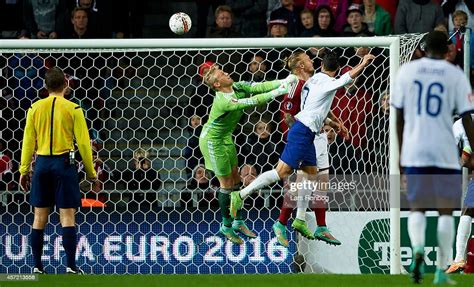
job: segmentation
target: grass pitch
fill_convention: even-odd
[[[419,285],[412,284],[407,275],[354,275],[298,274],[275,274],[255,275],[251,275],[86,275],[82,276],[78,275],[41,275],[39,281],[33,282],[24,281],[20,282],[14,282],[6,281],[0,282],[0,287],[8,287],[12,286],[31,287],[41,286],[48,287],[76,287],[74,286],[83,287],[93,286],[104,287],[117,287],[126,286],[137,287],[154,286],[217,287],[253,287],[260,286],[283,287],[307,286],[336,287],[362,287],[381,286],[385,287],[402,286],[432,286],[433,274],[426,275],[423,284]],[[455,286],[462,287],[474,287],[474,275],[460,275],[458,274],[451,277],[459,283]]]

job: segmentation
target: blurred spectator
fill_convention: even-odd
[[[269,37],[287,37],[288,35],[287,21],[282,19],[273,19],[275,20],[271,20],[268,25],[269,29]]]
[[[288,32],[287,33],[289,37],[298,37],[303,29],[300,19],[300,13],[302,9],[294,5],[294,0],[281,0],[281,7],[271,12],[270,18],[271,20],[282,19],[287,21],[287,28]]]
[[[460,10],[466,13],[467,16],[466,27],[470,27],[472,32],[474,29],[474,0],[445,0],[441,5],[445,16],[448,20],[448,30],[451,31],[455,30],[454,25],[453,12]]]
[[[239,32],[245,37],[263,37],[267,35],[267,24],[264,16],[266,12],[268,4],[268,0],[227,0],[226,4],[230,6],[234,14],[234,25]]]
[[[438,24],[444,24],[444,16],[443,11],[439,5],[429,0],[405,0],[400,2],[397,11],[395,23],[395,34],[418,33],[422,33],[431,32]]]
[[[242,182],[242,186],[245,187],[247,186],[255,180],[258,175],[256,168],[252,165],[248,164],[244,164],[240,169],[240,173],[239,171],[241,182]]]
[[[208,16],[210,8],[212,8],[211,12],[212,11],[216,11],[216,10],[220,5],[224,5],[225,4],[225,0],[196,0],[197,16],[197,23],[196,25],[197,29],[196,34],[195,34],[197,38],[202,38],[206,37],[206,35],[208,28]]]
[[[86,10],[88,18],[88,23],[87,25],[89,33],[91,33],[98,36],[98,38],[106,36],[101,29],[104,29],[104,25],[100,25],[99,22],[100,17],[99,12],[97,5],[97,1],[93,0],[69,0],[70,2],[69,10],[72,11],[76,8],[81,8]]]
[[[187,129],[189,134],[190,135],[188,139],[187,144],[183,152],[183,156],[186,160],[186,169],[187,177],[189,180],[192,176],[192,172],[195,167],[202,162],[203,158],[202,154],[199,148],[199,136],[202,130],[201,119],[198,115],[193,115],[190,120],[189,125]]]
[[[349,37],[374,36],[375,34],[369,31],[369,28],[367,24],[363,22],[362,10],[360,8],[358,4],[354,4],[349,7],[347,14],[347,21],[349,23],[345,25],[343,31],[343,36]]]
[[[246,81],[255,82],[262,82],[266,80],[266,78],[268,67],[266,62],[265,61],[265,54],[261,53],[257,53],[252,56],[247,70],[242,76],[242,80]]]
[[[19,37],[23,33],[22,29],[24,28],[22,20],[22,13],[23,9],[22,2],[24,0],[0,0],[0,9],[1,13],[0,22],[0,38],[7,39],[14,39]]]
[[[455,63],[462,67],[464,63],[463,64],[464,52],[464,38],[463,27],[467,27],[468,23],[468,17],[467,13],[461,10],[457,10],[452,14],[453,30],[449,31],[449,36],[456,35],[452,37],[452,41],[455,47],[457,57],[453,58]],[[470,45],[471,71],[474,67],[474,41],[470,41]],[[451,52],[450,56],[453,57],[453,52],[451,48]]]
[[[329,6],[323,5],[322,5],[317,8],[316,9],[314,13],[314,17],[316,20],[316,34],[314,35],[317,35],[321,37],[334,37],[338,36],[338,34],[334,29],[335,19],[333,14]]]
[[[206,37],[211,38],[230,38],[241,37],[242,35],[237,31],[233,25],[233,13],[230,7],[226,5],[221,5],[216,9],[215,14],[215,26],[210,27]]]
[[[5,190],[9,190],[8,186],[12,183],[13,179],[13,167],[11,158],[6,151],[6,147],[5,142],[4,140],[0,140],[0,192]]]
[[[333,128],[329,125],[328,124],[324,124],[323,128],[323,132],[326,134],[328,141],[328,145],[332,144],[335,141],[337,134]]]
[[[303,29],[299,36],[302,37],[311,37],[315,35],[316,33],[316,29],[314,21],[314,16],[312,11],[308,9],[305,9],[301,11],[300,15],[301,23],[302,23]]]
[[[72,29],[71,34],[66,38],[75,39],[87,39],[96,38],[96,34],[91,30],[89,29],[88,20],[89,20],[88,16],[88,12],[83,8],[75,7],[71,13],[71,17]]]
[[[385,115],[388,115],[390,111],[390,95],[388,90],[383,93],[381,98],[380,99],[380,108],[381,112]]]
[[[213,174],[205,168],[204,164],[198,164],[192,171],[192,176],[188,181],[184,190],[180,193],[181,200],[186,208],[196,207],[194,205],[198,205],[204,208],[215,208],[219,205],[214,195],[214,189],[219,186],[219,182],[216,177],[213,177]],[[196,190],[205,192],[193,192]]]
[[[392,25],[391,21],[390,14],[382,8],[382,7],[375,3],[375,0],[364,0],[364,5],[362,6],[363,16],[363,20],[368,26],[368,30],[378,36],[383,36],[388,35],[392,33]]]
[[[334,31],[338,33],[342,32],[343,28],[346,23],[346,12],[352,1],[348,0],[318,0],[317,2],[317,6],[316,11],[317,11],[319,7],[324,6],[324,7],[328,7],[334,17],[334,21],[332,21]]]
[[[129,191],[144,190],[152,190],[156,191],[161,188],[161,183],[159,175],[157,171],[152,168],[151,162],[148,158],[147,154],[144,150],[140,149],[134,152],[133,161],[131,168],[127,170],[123,173],[122,178],[126,186]]]
[[[278,145],[274,142],[281,142],[272,140],[272,128],[268,121],[264,120],[259,120],[254,128],[254,132],[247,139],[245,143],[241,146],[241,150],[239,153],[239,162],[243,162],[254,165],[259,173],[272,169],[277,163],[279,158]]]
[[[66,33],[66,29],[68,21],[67,8],[67,1],[52,1],[30,0],[24,0],[23,11],[23,20],[25,25],[26,31],[25,37],[37,39],[51,39],[62,38]]]
[[[190,190],[197,189],[201,189],[205,190],[211,188],[212,184],[212,176],[210,172],[206,170],[203,164],[198,164],[200,165],[195,166],[193,170],[192,171],[192,176],[188,182],[186,188]]]

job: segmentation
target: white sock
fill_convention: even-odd
[[[454,220],[453,216],[449,215],[442,215],[438,217],[437,232],[437,238],[439,249],[437,264],[437,268],[443,270],[447,268],[448,264],[448,258],[452,258],[452,247],[454,239]]]
[[[303,188],[298,190],[297,210],[296,217],[298,219],[305,221],[305,217],[307,209],[310,196],[312,192],[311,190],[306,188]]]
[[[410,213],[408,219],[408,233],[411,241],[412,249],[419,248],[423,248],[425,245],[426,220],[424,212],[415,211]]]
[[[276,170],[272,168],[272,170],[265,172],[260,175],[250,184],[246,187],[240,191],[240,196],[243,200],[244,199],[251,194],[256,191],[261,189],[262,188],[280,180],[280,178]]]
[[[457,230],[456,241],[456,251],[455,262],[458,262],[465,259],[466,249],[467,243],[471,233],[472,221],[472,217],[466,215],[462,215],[460,219]]]

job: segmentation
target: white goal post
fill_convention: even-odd
[[[421,35],[404,35],[389,37],[325,38],[256,38],[234,39],[113,39],[55,40],[0,40],[0,57],[6,53],[46,53],[50,54],[61,53],[101,53],[120,52],[124,55],[128,52],[138,53],[152,51],[182,52],[208,50],[223,50],[228,51],[242,49],[262,50],[267,49],[302,49],[306,50],[312,47],[339,48],[366,47],[384,48],[386,58],[388,58],[389,78],[386,86],[393,87],[395,82],[398,69],[400,65],[410,60],[413,52],[421,39]],[[398,162],[398,149],[395,120],[395,113],[392,109],[390,113],[389,154],[381,155],[389,158],[389,164],[382,168],[385,178],[388,178],[390,193],[389,202],[384,202],[384,212],[389,211],[390,265],[389,270],[391,274],[398,274],[402,271],[400,252],[400,239],[401,235],[400,224],[400,182],[392,179],[399,175]],[[183,267],[186,273],[208,273],[207,269],[201,269],[202,265],[195,265],[198,267]],[[187,251],[182,251],[178,242],[178,247],[173,246],[173,253],[177,253],[184,262],[186,262]],[[110,270],[104,265],[101,270],[105,273],[110,272],[116,273],[123,269],[114,267]],[[248,258],[249,262],[259,260],[258,254]],[[160,240],[165,241],[160,235],[149,240],[155,242]],[[371,164],[368,157],[359,159],[365,164]],[[260,248],[260,241],[251,243],[256,249]],[[153,266],[148,269],[143,272],[155,272]],[[110,240],[109,245],[113,240],[120,241],[116,236]],[[208,242],[214,242],[215,238],[207,238]],[[173,267],[173,271],[182,269],[178,267]],[[140,270],[140,263],[137,264],[136,270]],[[182,244],[189,244],[184,238]],[[389,89],[391,97],[394,89]],[[343,228],[345,226],[339,226],[332,229]],[[232,247],[226,248],[232,253]],[[232,255],[234,259],[241,255]],[[215,267],[209,267],[210,273]],[[221,268],[219,272],[228,272]],[[130,257],[139,256],[131,253]],[[387,79],[379,79],[380,83]],[[127,241],[135,240],[127,237]],[[125,273],[133,271],[126,269]],[[199,67],[199,63],[193,63]],[[113,108],[119,108],[118,104]],[[6,224],[2,218],[2,224]],[[118,123],[115,128],[119,129]],[[174,168],[178,167],[175,162]],[[152,139],[150,146],[154,143]],[[147,219],[148,214],[144,214]],[[258,229],[253,230],[258,233]],[[199,245],[195,248],[200,249]]]

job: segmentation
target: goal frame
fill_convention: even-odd
[[[116,50],[167,49],[195,49],[218,48],[222,49],[253,48],[275,48],[318,47],[352,47],[357,46],[380,47],[389,48],[389,65],[390,87],[394,86],[399,65],[400,57],[400,39],[397,35],[387,37],[344,37],[322,38],[281,38],[209,39],[92,39],[70,40],[63,39],[49,40],[45,39],[31,40],[0,40],[0,52],[7,50],[25,50],[54,50],[58,49],[89,50],[95,50],[112,49]],[[390,179],[390,274],[401,274],[400,247],[400,181],[395,179],[400,175],[398,164],[399,160],[398,147],[398,142],[396,134],[396,111],[391,106],[390,119],[390,156],[389,161]],[[393,97],[393,89],[390,89],[390,97]]]

